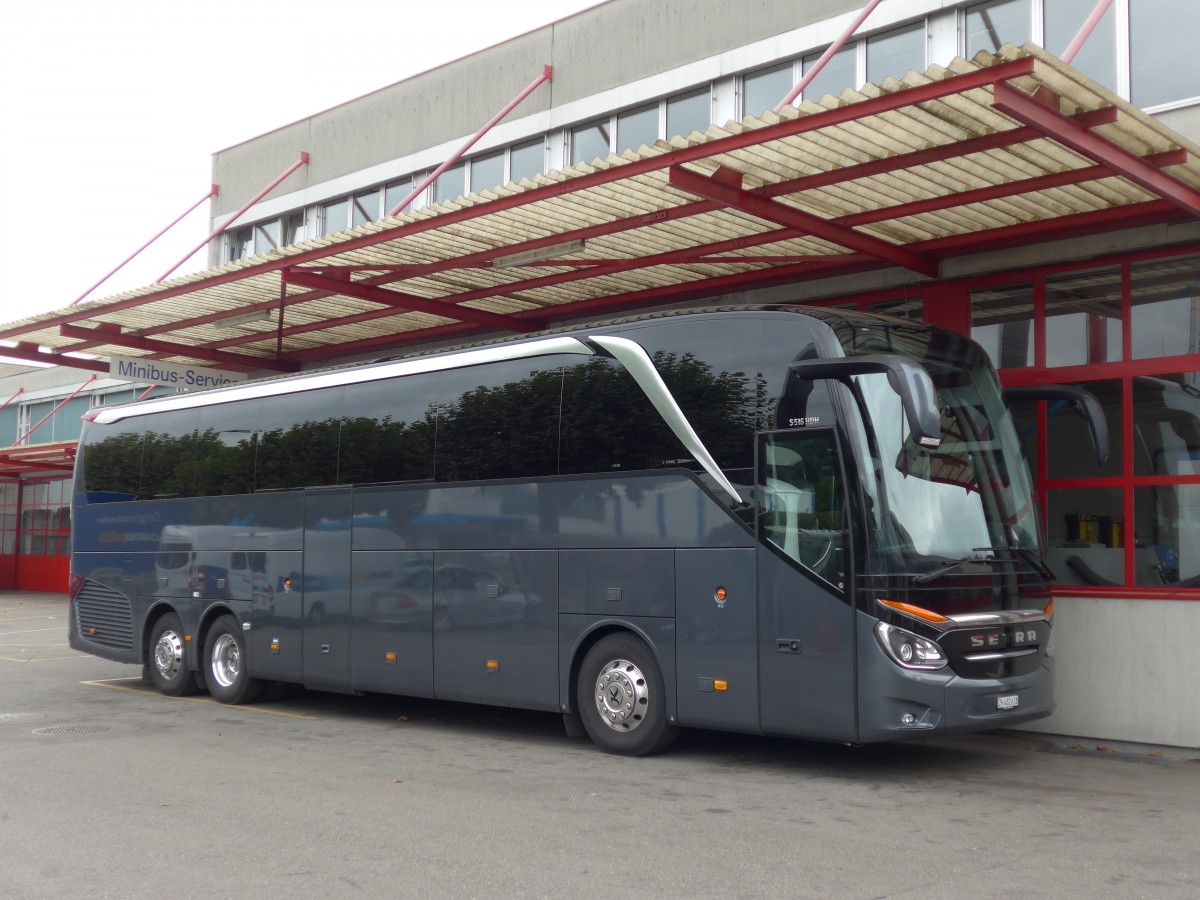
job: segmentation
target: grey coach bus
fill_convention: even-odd
[[[746,307],[645,316],[467,348],[161,398],[87,414],[75,475],[70,641],[73,648],[146,667],[158,689],[173,696],[205,688],[220,702],[247,703],[273,681],[343,692],[381,692],[558,712],[607,751],[635,756],[661,750],[682,725],[857,743],[995,728],[1043,717],[1053,709],[1052,611],[1030,478],[994,370],[976,344],[952,333],[878,316],[824,309]]]

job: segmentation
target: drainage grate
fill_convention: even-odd
[[[83,735],[99,733],[109,730],[109,726],[97,725],[64,725],[62,726],[52,726],[33,730],[33,734],[54,736],[73,735]]]
[[[4,724],[41,719],[45,718],[44,714],[28,713],[0,713],[0,724]]]

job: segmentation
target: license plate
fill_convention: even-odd
[[[1019,704],[1019,695],[1015,694],[996,697],[997,710],[1007,710],[1016,709]]]

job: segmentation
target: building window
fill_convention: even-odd
[[[705,131],[711,123],[712,114],[711,107],[711,90],[707,88],[699,91],[667,99],[666,110],[666,130],[668,138],[675,136],[687,136],[693,131]]]
[[[20,484],[16,481],[2,481],[0,485],[0,555],[14,555],[17,547],[18,503]]]
[[[985,346],[1006,383],[1025,385],[1068,383],[1091,391],[1107,416],[1110,455],[1102,464],[1097,461],[1088,423],[1064,401],[1019,401],[1011,407],[1038,485],[1051,566],[1061,587],[1079,593],[1131,588],[1144,596],[1148,590],[1200,589],[1200,252],[1164,256],[1149,252],[1101,266],[1072,264],[1047,269],[1010,286],[976,288],[972,295],[973,335]]]
[[[258,223],[253,226],[254,240],[254,255],[260,255],[280,248],[281,223],[278,219]]]
[[[822,68],[806,87],[802,95],[802,99],[818,101],[827,94],[837,96],[848,88],[856,87],[858,83],[857,68],[857,50],[853,44],[838,51]],[[816,65],[824,53],[817,53],[803,58],[803,71],[806,76]]]
[[[301,210],[290,214],[286,218],[286,226],[284,240],[284,244],[289,246],[300,242],[305,239],[305,212]]]
[[[229,235],[229,261],[235,261],[252,256],[253,238],[253,230],[249,227],[245,227]]]
[[[29,480],[22,485],[20,552],[27,555],[43,555],[64,556],[70,553],[70,480],[66,479]]]
[[[1130,55],[1131,59],[1131,99],[1134,104],[1146,108],[1200,96],[1200,55],[1195,52],[1193,31],[1186,24],[1194,13],[1194,6],[1175,0],[1133,0],[1129,6]]]
[[[1117,69],[1116,34],[1117,10],[1114,4],[1108,8],[1098,24],[1071,62],[1072,66],[1114,92],[1120,91]],[[1056,55],[1063,54],[1094,8],[1096,0],[1056,0],[1044,4],[1044,47]]]
[[[632,149],[636,150],[644,145],[653,146],[658,140],[660,131],[659,120],[659,104],[649,106],[623,112],[617,116],[617,150]]]
[[[971,59],[981,51],[996,53],[1006,44],[1021,46],[1032,38],[1031,30],[1032,22],[1031,0],[996,0],[967,8],[965,15],[964,33],[966,58]],[[1077,21],[1080,25],[1091,7],[1079,16]],[[1069,41],[1074,35],[1073,31],[1065,40]]]
[[[374,221],[380,217],[379,205],[380,197],[380,192],[377,188],[355,194],[351,201],[351,226],[357,226]]]
[[[401,180],[389,183],[384,188],[384,200],[385,214],[390,214],[403,199],[411,193],[413,186],[413,178],[409,176]],[[400,212],[406,212],[412,209],[413,205],[411,201]]]
[[[505,181],[504,172],[505,155],[504,151],[500,151],[474,158],[470,162],[470,192],[475,193],[502,185]]]
[[[742,115],[761,116],[765,111],[773,110],[795,85],[794,66],[791,62],[745,75],[742,81]]]
[[[349,202],[347,198],[343,198],[323,205],[321,209],[321,233],[325,235],[332,234],[347,230],[349,226]]]
[[[908,71],[924,72],[926,68],[926,30],[923,22],[917,25],[867,39],[867,81],[878,84],[889,76],[900,78]]]
[[[31,415],[31,404],[20,404],[18,408],[18,415],[16,439],[18,441],[22,439],[30,430],[32,418]]]
[[[448,201],[465,195],[465,163],[460,161],[443,172],[434,183],[433,190],[433,202],[436,203]]]
[[[610,152],[610,128],[608,118],[576,127],[571,132],[571,147],[570,158],[573,165],[607,157]]]
[[[544,136],[533,141],[512,147],[510,154],[510,166],[509,181],[517,182],[545,173],[546,159],[546,146]]]

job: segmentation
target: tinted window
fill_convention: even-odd
[[[557,358],[503,362],[443,372],[439,380],[439,406],[436,436],[436,479],[443,482],[503,478],[528,478],[558,474],[559,409],[562,392],[562,362]]]
[[[562,433],[560,445],[560,466],[562,474],[603,473],[660,468],[693,464],[689,455],[629,373],[616,361],[602,357],[594,357],[570,366],[564,374],[562,410]]]
[[[141,490],[143,499],[192,497],[194,488],[194,452],[198,437],[196,410],[179,410],[146,417]]]
[[[200,431],[196,445],[195,474],[197,496],[206,496],[253,493],[254,488],[255,460],[255,432],[258,423],[260,400],[251,400],[206,407],[199,410]]]
[[[89,502],[100,502],[137,499],[141,492],[140,482],[142,463],[142,420],[136,418],[107,426],[93,426],[83,452],[84,489],[90,494]]]
[[[338,447],[342,394],[341,387],[267,398],[263,401],[259,429],[255,490],[280,489],[332,484],[337,482]]]
[[[433,476],[433,440],[436,410],[436,375],[430,374],[366,383],[347,388],[344,401],[339,468],[339,483],[366,483],[431,480]]]
[[[681,409],[719,466],[732,478],[748,483],[753,466],[753,434],[759,430],[832,423],[827,383],[787,381],[789,362],[815,352],[810,331],[799,318],[774,320],[720,317],[706,321],[673,321],[626,333],[646,348]]]

